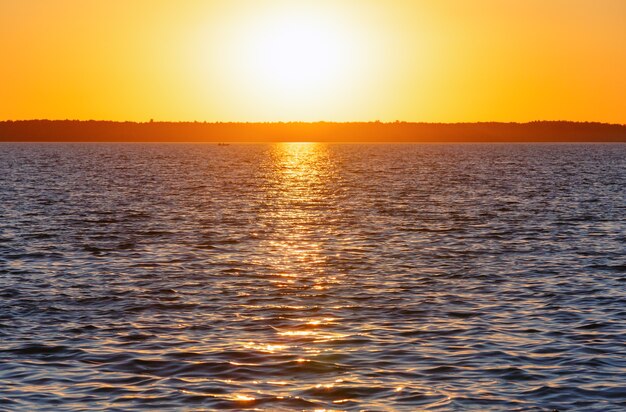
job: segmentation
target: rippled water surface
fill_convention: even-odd
[[[215,145],[1,144],[0,149],[0,411],[185,410],[268,410],[615,411],[626,411],[626,145]]]

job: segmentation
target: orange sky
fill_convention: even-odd
[[[393,120],[441,122],[476,121],[580,120],[626,123],[626,1],[622,0],[379,0],[226,0],[222,1],[96,0],[0,0],[0,48],[4,62],[0,65],[0,120],[41,118],[62,119],[254,121],[344,121]]]

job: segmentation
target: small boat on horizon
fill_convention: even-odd
[[[220,146],[228,146],[231,144],[221,142],[216,145]]]

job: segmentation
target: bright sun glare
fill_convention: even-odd
[[[346,104],[343,99],[354,98],[355,92],[372,70],[367,58],[371,44],[368,40],[369,36],[353,17],[339,7],[317,2],[315,7],[299,2],[283,2],[280,7],[252,7],[247,14],[234,16],[232,20],[222,22],[224,28],[217,36],[220,45],[228,45],[228,49],[223,49],[204,67],[221,68],[216,77],[227,80],[220,87],[221,95],[230,97],[241,107],[241,103],[255,105],[255,112],[281,113],[284,118],[296,118],[306,121],[310,116],[326,112],[331,113]]]
[[[248,56],[260,82],[273,89],[285,93],[295,93],[312,92],[321,88],[332,86],[341,80],[349,63],[346,59],[348,50],[344,43],[340,32],[328,28],[319,22],[308,20],[293,20],[282,17],[258,27],[258,32],[250,37]]]

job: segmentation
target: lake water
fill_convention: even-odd
[[[240,145],[92,144],[1,144],[0,149],[0,411],[190,410],[547,411],[625,411],[626,403],[626,145],[333,145],[311,144]]]

